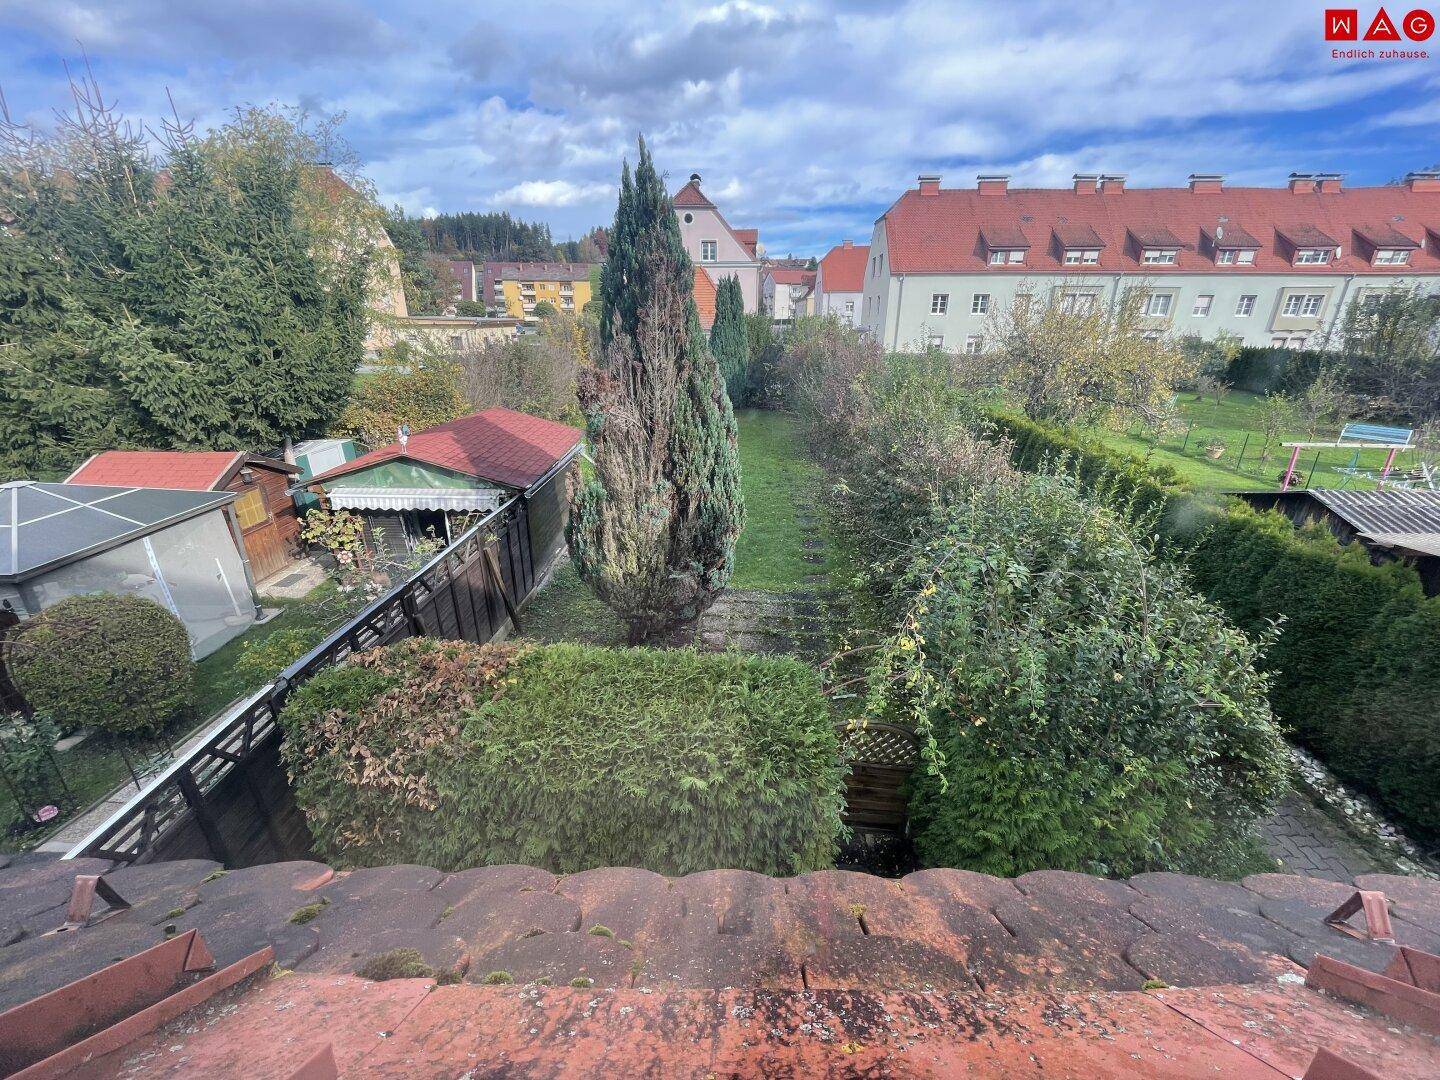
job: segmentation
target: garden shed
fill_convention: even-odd
[[[195,657],[204,657],[252,625],[259,613],[249,569],[238,547],[232,493],[14,481],[0,486],[0,610],[12,611],[23,620],[72,595],[89,593],[138,594],[155,600],[176,615],[187,628]]]
[[[567,508],[566,472],[581,449],[582,433],[578,428],[504,408],[491,408],[409,435],[314,477],[309,486],[331,510],[353,510],[366,518],[369,547],[378,553],[400,554],[425,536],[448,541],[451,534],[451,515],[487,513],[516,495],[525,499],[533,563],[541,568],[562,541]]]
[[[1397,560],[1415,567],[1427,596],[1440,595],[1440,492],[1410,489],[1363,490],[1310,489],[1298,491],[1237,493],[1256,509],[1274,509],[1288,516],[1298,527],[1315,522],[1324,523],[1343,544],[1358,540],[1368,549],[1373,562]]]
[[[244,550],[255,578],[261,581],[287,569],[299,554],[299,522],[296,506],[287,489],[300,468],[279,459],[244,452],[111,450],[93,456],[71,474],[66,483],[95,485],[235,492],[234,515],[240,526]]]

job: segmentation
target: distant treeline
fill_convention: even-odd
[[[420,225],[430,250],[441,255],[480,262],[488,260],[515,261],[596,261],[603,256],[603,243],[597,237],[598,229],[578,240],[554,242],[548,223],[520,221],[507,212],[461,212],[441,214],[422,219]]]

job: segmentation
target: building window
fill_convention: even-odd
[[[715,240],[702,240],[700,244],[701,262],[715,262],[718,258],[718,242]]]
[[[1286,297],[1283,308],[1283,314],[1288,317],[1315,317],[1319,315],[1324,299],[1323,294],[1292,294]]]
[[[1382,249],[1376,251],[1373,261],[1375,265],[1406,265],[1409,261],[1410,251],[1402,249]]]
[[[452,349],[457,350],[461,349],[463,345],[463,337],[460,335],[449,335],[449,344]]]
[[[1253,314],[1255,307],[1257,297],[1251,293],[1238,297],[1235,312],[1236,317],[1248,317]]]
[[[990,252],[989,261],[991,265],[1020,264],[1024,261],[1025,253],[1024,249],[998,249]]]
[[[1160,249],[1148,248],[1143,250],[1142,263],[1149,265],[1174,265],[1177,260],[1177,251],[1173,249]]]
[[[943,334],[930,334],[927,340],[927,347],[935,349],[943,349]]]
[[[1096,296],[1091,293],[1079,293],[1067,292],[1060,295],[1058,303],[1060,311],[1067,314],[1088,314],[1094,310]]]
[[[980,293],[972,294],[972,299],[971,314],[984,314],[988,313],[990,306],[990,294]]]
[[[977,335],[970,335],[966,338],[964,350],[967,355],[977,355],[981,353],[983,349],[983,340],[981,336]]]
[[[1329,262],[1332,252],[1330,248],[1308,248],[1297,250],[1295,261],[1296,265],[1317,264],[1325,264]]]
[[[683,221],[687,224],[693,223],[693,214],[687,211],[683,216]]]
[[[1271,345],[1275,348],[1285,348],[1287,344],[1288,338],[1282,335],[1273,336]]]
[[[1221,265],[1231,265],[1236,263],[1239,252],[1235,249],[1221,249],[1217,251],[1217,263]]]
[[[943,315],[948,313],[948,293],[936,293],[932,295],[931,308],[931,314]]]
[[[1202,294],[1196,297],[1192,310],[1192,316],[1197,317],[1207,317],[1210,313],[1214,298],[1212,294]]]
[[[236,520],[242,531],[264,523],[268,518],[263,492],[259,487],[244,491],[236,500],[234,504]]]
[[[855,304],[853,300],[844,302],[844,314],[848,317],[853,316],[855,308]]]
[[[1160,340],[1162,336],[1161,330],[1150,330],[1142,333],[1142,338],[1147,341],[1155,342]]]
[[[1145,310],[1146,315],[1152,317],[1168,317],[1172,311],[1173,295],[1169,293],[1159,292],[1151,292],[1148,297]]]
[[[1094,249],[1066,249],[1063,262],[1067,265],[1092,265],[1098,263],[1099,251]]]

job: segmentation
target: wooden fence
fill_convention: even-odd
[[[534,557],[546,558],[554,549],[548,538],[533,544],[526,497],[515,497],[486,516],[402,585],[380,598],[215,725],[195,749],[174,762],[64,858],[95,857],[131,863],[190,857],[212,857],[230,868],[303,856],[309,848],[309,834],[291,796],[278,753],[282,734],[277,718],[291,692],[316,672],[341,661],[354,652],[418,635],[487,642],[512,626],[544,567],[534,565]]]

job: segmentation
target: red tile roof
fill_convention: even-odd
[[[883,216],[892,273],[1032,273],[1039,269],[1064,273],[1063,252],[1032,247],[1024,263],[989,267],[980,240],[981,229],[1013,229],[1035,238],[1059,229],[1087,226],[1105,241],[1098,269],[1160,275],[1201,269],[1227,273],[1395,273],[1394,266],[1371,267],[1367,253],[1351,250],[1352,230],[1385,224],[1418,243],[1427,229],[1440,236],[1440,190],[1411,190],[1399,185],[1330,192],[1293,193],[1285,188],[1228,188],[1215,192],[1193,192],[1186,188],[1129,189],[1113,197],[1064,189],[1011,189],[1002,196],[949,188],[928,195],[910,189]],[[1218,266],[1208,245],[1201,247],[1201,232],[1224,225],[1226,242],[1247,231],[1260,241],[1254,264]],[[1127,232],[1164,229],[1181,241],[1181,253],[1175,265],[1142,265],[1140,252],[1126,244]],[[1294,266],[1284,236],[1304,246],[1330,246],[1343,241],[1343,254],[1326,264]],[[1408,271],[1440,275],[1440,250],[1415,250]]]
[[[749,228],[745,229],[731,229],[732,234],[741,245],[747,250],[751,257],[755,257],[757,253],[758,241],[758,229]]]
[[[412,434],[403,451],[398,442],[373,450],[352,461],[315,477],[312,482],[322,483],[386,462],[402,459],[427,464],[513,488],[526,488],[547,473],[579,443],[583,433],[574,427],[503,408],[491,408]]]
[[[716,313],[717,295],[717,286],[704,268],[697,266],[694,269],[694,298],[701,325],[708,331],[713,325]]]
[[[674,206],[684,208],[692,208],[715,209],[714,205],[700,190],[699,176],[692,176],[690,180],[676,193],[673,199]]]
[[[107,451],[96,455],[77,468],[67,479],[67,483],[112,486],[194,490],[215,490],[244,458],[258,466],[296,473],[299,469],[282,461],[234,451],[220,452],[141,451]]]
[[[806,269],[779,267],[768,267],[765,272],[773,279],[776,284],[791,285],[813,285],[815,279],[816,271]]]
[[[870,250],[869,245],[855,245],[848,241],[830,250],[820,262],[821,277],[826,291],[831,293],[862,292],[864,276]]]

